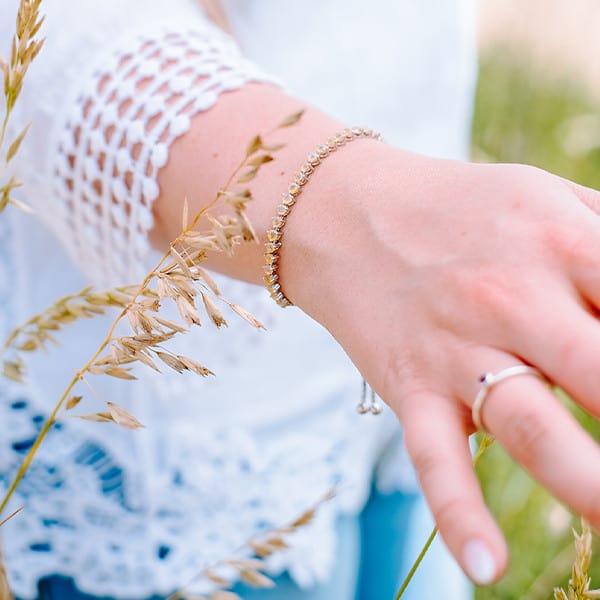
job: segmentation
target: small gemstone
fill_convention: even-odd
[[[346,140],[352,140],[354,136],[353,135],[352,130],[348,128],[345,128],[342,133]]]
[[[288,215],[290,211],[290,206],[282,204],[277,207],[277,211],[279,215],[284,217]]]
[[[346,139],[344,134],[343,133],[339,133],[335,135],[335,143],[339,146],[343,145],[345,143]]]
[[[265,256],[265,262],[270,265],[274,265],[277,262],[278,256],[277,254],[268,252]]]
[[[269,230],[267,233],[267,240],[270,242],[278,242],[281,236],[281,232],[277,230]]]
[[[288,190],[289,193],[294,196],[299,194],[301,190],[300,186],[296,183],[293,183],[289,185]]]
[[[285,194],[282,199],[282,202],[284,205],[291,206],[295,203],[296,200],[294,196],[290,194]]]
[[[274,273],[269,275],[265,275],[264,279],[265,283],[270,286],[274,285],[277,281],[278,279],[278,275]]]
[[[352,133],[354,137],[358,137],[362,135],[363,131],[362,128],[356,127],[354,128],[352,128]]]
[[[330,151],[333,151],[337,149],[337,145],[335,137],[331,137],[327,139],[327,145]]]
[[[308,154],[308,162],[313,166],[317,166],[320,162],[320,155],[315,152]]]
[[[302,170],[300,171],[306,175],[312,174],[311,173],[313,172],[313,168],[311,164],[307,162],[303,164],[300,170]]]
[[[369,128],[365,128],[364,130],[363,128],[363,135],[368,136],[366,137],[371,137],[373,133],[373,130]]]
[[[308,179],[304,173],[301,172],[295,175],[295,182],[299,185],[301,186],[307,183]]]
[[[263,265],[263,270],[265,274],[266,275],[270,275],[275,273],[275,268],[274,266],[270,264],[265,264],[267,265]]]
[[[282,246],[281,242],[271,242],[266,244],[265,245],[266,251],[270,253],[274,253]]]
[[[322,144],[317,147],[317,151],[318,155],[322,158],[328,155],[330,151],[328,146],[324,144]]]
[[[272,225],[274,229],[280,229],[284,226],[285,222],[285,220],[281,217],[277,216],[272,218]]]
[[[279,283],[275,283],[271,288],[273,292],[277,293],[281,291],[281,286]]]

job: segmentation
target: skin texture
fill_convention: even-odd
[[[394,409],[404,427],[408,449],[445,542],[469,576],[483,584],[502,576],[508,560],[504,538],[485,506],[473,471],[467,437],[473,430],[470,407],[479,389],[478,376],[521,363],[534,365],[594,415],[600,416],[600,328],[596,316],[600,301],[600,194],[531,167],[516,165],[481,165],[416,156],[371,140],[358,140],[329,157],[317,170],[288,219],[279,274],[288,298],[331,331],[378,394]],[[522,376],[506,380],[491,390],[482,410],[482,421],[508,452],[557,497],[600,528],[600,451],[543,382],[534,377]],[[191,132],[175,142],[170,161],[159,175],[162,193],[155,207],[157,219],[154,241],[160,248],[179,233],[184,196],[195,212],[227,179],[252,135],[267,130],[303,105],[268,85],[253,84],[222,97],[217,106],[195,118]],[[282,192],[310,149],[344,125],[310,107],[301,122],[268,138],[287,145],[252,184],[255,197],[249,215],[258,232],[264,235]],[[262,247],[248,244],[230,259],[218,258],[211,266],[236,277],[260,284],[262,273]],[[468,547],[488,552],[492,570],[477,569]]]

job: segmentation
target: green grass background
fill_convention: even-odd
[[[475,160],[487,162],[515,162],[533,164],[600,190],[600,103],[591,97],[579,82],[549,77],[539,70],[525,64],[523,59],[506,53],[495,52],[493,56],[482,57],[473,131],[473,155]],[[476,590],[476,600],[522,599],[537,600],[551,598],[554,585],[565,585],[569,577],[574,553],[571,526],[578,525],[578,520],[572,517],[522,470],[516,466],[496,444],[484,456],[478,469],[487,501],[508,538],[512,557],[508,573],[497,585]],[[596,555],[592,565],[592,587],[600,587],[600,548],[595,537],[594,544]],[[592,419],[581,413],[576,414],[598,440],[600,429]]]

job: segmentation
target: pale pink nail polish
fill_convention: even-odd
[[[486,544],[480,540],[476,539],[472,539],[466,543],[463,549],[463,563],[468,575],[476,584],[483,585],[487,585],[493,582],[497,571],[495,561],[491,552]]]

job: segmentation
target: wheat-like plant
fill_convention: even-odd
[[[589,575],[589,571],[592,555],[592,533],[589,524],[583,519],[581,519],[582,530],[580,534],[573,530],[575,550],[575,558],[572,569],[571,577],[568,583],[568,587],[566,591],[561,588],[554,588],[554,600],[590,600],[600,598],[600,589],[590,590],[591,580]]]
[[[331,490],[313,506],[306,510],[289,524],[252,537],[231,556],[201,570],[185,587],[170,595],[166,600],[242,600],[239,595],[228,590],[232,587],[237,579],[253,587],[265,589],[275,587],[275,582],[264,573],[267,566],[265,559],[274,554],[290,547],[286,538],[312,522],[320,506],[334,497],[334,490]],[[192,585],[201,581],[206,582],[209,587],[216,586],[216,590],[207,595],[191,595],[185,590]]]
[[[20,0],[17,13],[15,33],[11,42],[10,58],[7,60],[0,56],[0,69],[3,79],[2,109],[0,131],[0,214],[10,204],[27,211],[29,207],[14,197],[13,191],[22,186],[21,182],[9,173],[10,163],[16,155],[29,129],[29,124],[8,144],[6,142],[8,126],[13,109],[22,89],[25,76],[31,64],[41,50],[44,43],[44,39],[37,39],[43,20],[40,14],[41,0]],[[0,548],[0,600],[13,600],[7,579],[3,555]],[[0,522],[0,527],[15,515],[20,509]]]
[[[21,144],[29,129],[29,124],[8,143],[6,141],[8,124],[16,102],[21,92],[25,76],[30,66],[42,48],[45,40],[37,38],[44,19],[40,15],[41,0],[20,0],[16,21],[16,30],[11,43],[10,58],[6,60],[0,56],[0,70],[3,76],[3,111],[2,122],[0,126],[0,213],[10,204],[24,209],[28,207],[13,196],[13,191],[23,184],[8,173],[9,164],[17,153]]]
[[[262,166],[273,160],[273,153],[280,149],[281,145],[267,145],[258,134],[251,141],[242,160],[224,186],[208,204],[188,224],[188,205],[184,206],[183,231],[173,242],[156,266],[139,285],[118,288],[107,292],[95,292],[88,288],[77,294],[61,298],[45,311],[33,317],[10,334],[1,350],[13,352],[15,356],[3,363],[4,375],[21,381],[25,374],[24,361],[20,353],[34,351],[54,341],[52,333],[80,318],[90,318],[113,306],[121,309],[106,337],[83,367],[77,371],[59,399],[19,468],[0,505],[0,516],[4,511],[47,434],[63,409],[69,412],[81,403],[82,396],[72,393],[78,383],[84,381],[89,384],[86,375],[106,375],[122,379],[135,379],[132,369],[133,364],[142,364],[157,371],[163,366],[179,372],[190,371],[203,376],[211,375],[211,371],[192,358],[171,352],[164,344],[174,337],[201,323],[198,302],[201,298],[203,311],[217,328],[227,324],[216,302],[223,302],[235,313],[256,328],[264,328],[260,322],[240,306],[222,297],[217,285],[202,265],[210,252],[233,252],[235,246],[243,241],[259,241],[245,214],[246,205],[253,198],[250,189],[232,190],[232,186],[246,184],[254,179]],[[114,423],[125,428],[136,429],[143,425],[126,409],[106,399],[106,410],[77,416],[82,419]],[[181,323],[160,316],[162,302],[173,302],[179,312]],[[126,318],[132,330],[131,336],[115,336],[116,327]],[[230,207],[233,216],[213,216],[212,211],[221,202]],[[288,117],[272,131],[292,125],[300,120],[303,110]],[[197,228],[203,218],[208,224],[208,229],[202,231]],[[3,568],[0,572],[0,581],[6,576]]]
[[[58,344],[55,334],[65,327],[83,318],[91,318],[104,314],[108,308],[123,308],[127,305],[136,289],[132,286],[117,288],[103,292],[94,291],[92,287],[87,287],[78,293],[61,298],[41,313],[35,315],[23,324],[15,328],[8,336],[0,350],[0,356],[10,354],[10,358],[2,360],[2,369],[4,376],[18,382],[22,382],[25,374],[25,362],[22,354],[40,349],[46,349],[49,343]],[[149,290],[144,293],[148,297],[155,297]]]
[[[42,347],[49,339],[50,331],[79,317],[90,317],[99,312],[94,306],[104,307],[113,303],[122,308],[112,324],[106,337],[83,367],[77,371],[59,399],[25,458],[0,504],[0,516],[5,509],[51,427],[62,409],[71,410],[80,403],[81,396],[72,394],[74,387],[88,375],[106,375],[126,380],[136,379],[131,365],[141,363],[154,370],[160,371],[159,364],[179,372],[188,371],[205,376],[212,372],[192,358],[172,353],[163,343],[201,323],[197,301],[201,297],[203,307],[210,320],[219,328],[226,322],[215,301],[221,301],[254,327],[264,328],[258,320],[240,306],[223,298],[211,276],[202,266],[209,252],[219,251],[231,253],[242,240],[258,241],[245,213],[246,204],[253,197],[249,188],[238,191],[231,190],[232,185],[246,183],[254,179],[263,165],[273,160],[272,153],[280,149],[281,145],[267,145],[258,134],[248,145],[245,155],[224,186],[208,204],[201,209],[188,224],[187,203],[184,208],[182,233],[177,237],[155,267],[138,286],[130,286],[90,297],[88,289],[76,296],[66,297],[53,304],[47,311],[34,317],[13,332],[4,347],[15,348],[16,341],[23,337],[24,341],[15,349],[25,351]],[[112,422],[128,428],[136,428],[142,425],[123,408],[106,401],[106,411],[81,416],[87,419]],[[163,301],[172,301],[177,308],[183,323],[172,321],[161,316],[159,312]],[[18,379],[25,374],[21,357],[4,367],[8,375]],[[233,216],[213,217],[210,212],[220,201],[232,208]],[[116,327],[125,317],[131,326],[132,336],[115,336]],[[273,131],[292,125],[302,117],[302,110],[284,119]],[[209,231],[198,231],[197,227],[203,218],[209,223]]]
[[[54,333],[81,318],[91,318],[115,307],[121,309],[107,336],[89,362],[78,371],[58,402],[16,475],[0,506],[1,515],[62,407],[69,412],[79,404],[83,397],[69,394],[78,381],[85,380],[85,374],[101,374],[132,380],[131,365],[139,362],[159,371],[157,362],[179,372],[190,371],[205,376],[212,373],[192,358],[172,353],[162,345],[179,333],[201,324],[196,299],[200,296],[204,310],[214,325],[220,327],[227,324],[214,299],[224,302],[236,313],[255,327],[263,328],[258,321],[240,306],[223,298],[214,281],[201,265],[209,251],[231,251],[240,240],[257,241],[256,235],[245,214],[245,206],[252,197],[249,189],[233,192],[229,189],[235,178],[238,184],[247,183],[257,175],[261,166],[273,160],[272,154],[283,146],[266,146],[260,136],[255,136],[248,147],[244,159],[212,202],[197,214],[189,225],[187,202],[184,209],[183,230],[156,267],[139,286],[121,287],[100,293],[88,287],[76,294],[64,297],[11,332],[0,350],[0,354],[11,353],[12,357],[3,360],[3,375],[19,382],[25,377],[25,362],[21,353],[34,351],[56,342]],[[8,124],[29,67],[43,46],[44,41],[35,39],[44,21],[39,12],[41,0],[21,0],[18,10],[15,35],[12,40],[10,60],[0,59],[0,67],[4,81],[4,113],[0,130],[0,213],[10,204],[27,209],[12,193],[23,184],[7,174],[9,164],[16,155],[29,129],[29,124],[5,148]],[[262,557],[287,546],[282,536],[310,523],[316,509],[309,509],[289,526],[275,530],[247,543],[247,547],[254,551],[258,558],[227,559],[223,563],[238,570],[242,580],[263,587],[273,584],[261,571],[264,566]],[[114,423],[134,430],[142,424],[123,408],[107,400],[106,411],[79,416],[84,419]],[[184,324],[165,319],[158,314],[161,304],[165,300],[174,301]],[[0,600],[12,599],[3,558],[0,551]],[[223,199],[233,210],[234,217],[213,217],[208,211]],[[126,316],[134,335],[113,337],[116,326]],[[224,590],[217,590],[210,600],[226,600],[236,595]],[[203,216],[212,224],[208,232],[198,232],[195,227]],[[291,126],[301,118],[302,111],[283,120],[279,127]],[[214,580],[218,575],[206,568],[201,575]],[[0,522],[1,527],[20,512],[20,508]],[[110,344],[110,354],[100,355]],[[222,589],[228,583],[221,579]]]

